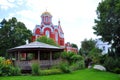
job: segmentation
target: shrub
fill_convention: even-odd
[[[85,64],[84,60],[80,60],[82,61],[79,61],[75,64],[79,64],[78,65],[79,68],[77,69],[84,69],[85,68]]]
[[[3,57],[0,57],[0,76],[10,76],[14,75],[12,76],[20,75],[21,71],[18,67],[14,67],[12,64],[12,61],[8,59],[7,60]]]
[[[63,52],[61,55],[62,59],[63,58],[64,61],[65,62],[60,65],[60,69],[64,72],[67,73],[71,72],[71,69],[73,71],[79,69],[81,69],[85,67],[84,58],[80,55],[78,55],[72,52]],[[68,62],[68,63],[67,64],[67,62]],[[70,66],[70,67],[69,68],[69,66]]]
[[[112,71],[115,73],[120,74],[120,68],[114,68]]]
[[[70,67],[70,70],[73,71],[78,70],[79,67],[77,63],[73,63]]]
[[[80,60],[83,60],[82,56],[75,54],[72,56],[71,57],[71,58],[73,61],[75,63]]]
[[[60,69],[65,73],[70,73],[71,71],[69,66],[67,62],[64,62],[60,64]]]
[[[42,75],[48,75],[57,74],[61,74],[63,72],[59,69],[50,69],[48,70],[40,70],[39,74]]]
[[[35,75],[39,75],[39,68],[40,70],[39,64],[35,62],[35,63],[32,64],[32,74]]]
[[[21,75],[21,69],[18,67],[11,67],[11,71],[10,71],[12,76],[16,76]]]
[[[83,57],[72,52],[63,52],[61,55],[62,59],[66,60],[69,64],[70,65],[74,64],[72,63],[77,63],[75,62],[85,59]]]
[[[69,64],[72,64],[73,63],[72,56],[77,54],[73,53],[74,52],[62,52],[61,56],[62,58],[63,59],[69,62]]]
[[[119,58],[107,57],[106,60],[105,60],[103,65],[105,66],[108,71],[118,73],[118,72],[120,68],[120,60],[119,62],[120,59]]]
[[[77,61],[77,62],[72,64],[70,67],[70,68],[72,71],[85,68],[85,64],[83,60],[79,61]]]

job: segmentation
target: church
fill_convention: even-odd
[[[55,41],[56,41],[57,44],[61,47],[66,48],[64,49],[68,52],[71,51],[69,52],[73,52],[77,53],[78,51],[78,49],[71,47],[71,44],[70,43],[66,43],[65,45],[64,33],[61,26],[60,22],[59,20],[57,25],[54,25],[52,22],[52,15],[47,11],[46,11],[42,13],[41,18],[41,24],[40,25],[36,25],[33,31],[32,41],[35,41],[38,37],[43,36],[48,36],[46,37],[51,38]]]
[[[37,40],[35,39],[41,36],[48,36],[46,37],[51,38],[55,41],[56,41],[56,42],[59,46],[64,47],[64,33],[61,27],[60,22],[59,20],[57,25],[54,25],[52,22],[52,15],[48,12],[46,11],[42,13],[41,18],[41,24],[40,25],[36,25],[33,31],[32,41],[33,41]]]

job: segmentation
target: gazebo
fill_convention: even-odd
[[[41,65],[39,66],[42,68],[48,68],[52,66],[53,65],[57,65],[60,61],[60,54],[63,50],[64,52],[64,48],[62,48],[51,45],[40,42],[35,41],[35,42],[30,43],[25,45],[20,46],[9,49],[8,52],[10,56],[10,58],[14,61],[14,65],[20,67],[22,71],[23,70],[31,70],[31,67],[32,63],[36,62]]]

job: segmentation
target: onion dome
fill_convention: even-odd
[[[52,16],[49,12],[45,11],[46,12],[43,12],[41,16],[48,15],[48,16]]]

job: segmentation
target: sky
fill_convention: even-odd
[[[11,17],[16,17],[18,21],[20,21],[24,23],[28,29],[29,29],[33,32],[34,27],[35,29],[35,25],[40,25],[41,21],[41,17],[40,17],[42,13],[46,11],[46,10],[51,13],[53,17],[52,20],[53,24],[56,25],[58,24],[58,20],[60,20],[62,29],[63,29],[64,33],[65,42],[68,42],[76,44],[80,47],[81,43],[84,39],[88,39],[92,38],[93,39],[97,39],[98,37],[92,33],[95,31],[91,28],[95,25],[94,20],[95,19],[97,18],[96,11],[98,4],[101,0],[0,0],[0,20],[1,22],[3,18],[8,19],[6,20],[13,18]]]

